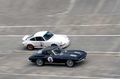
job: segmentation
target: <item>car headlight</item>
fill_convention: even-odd
[[[60,46],[64,46],[66,44],[62,42]]]

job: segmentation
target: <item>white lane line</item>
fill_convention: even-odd
[[[3,52],[0,50],[2,52],[0,53],[1,55],[4,54],[2,55],[7,54],[32,54],[37,52],[39,50],[28,51],[30,50],[6,50],[11,52],[8,53],[6,52],[1,53]],[[85,50],[85,52],[87,52],[89,54],[117,54],[116,57],[117,55],[120,56],[120,52],[116,52],[108,51],[93,51]]]
[[[28,28],[26,27],[33,28],[37,27],[35,28],[40,27],[66,27],[70,26],[79,27],[90,27],[88,26],[99,27],[97,26],[103,27],[101,26],[105,27],[108,26],[106,27],[114,26],[112,27],[116,26],[120,26],[120,24],[83,24],[79,25],[59,25],[61,26],[55,25],[34,25],[20,26],[0,26],[0,28],[21,28],[25,27]]]
[[[0,37],[22,37],[26,35],[24,35],[0,35]]]
[[[74,37],[119,37],[120,35],[69,35],[67,36]]]
[[[66,36],[73,37],[120,37],[120,35],[68,35]],[[26,35],[24,35],[0,35],[0,37],[22,37]]]
[[[29,28],[32,27],[30,28],[41,27],[55,27],[55,25],[28,25],[26,26],[0,26],[0,28],[18,28],[29,27]]]
[[[85,78],[90,79],[88,78],[97,79],[114,79],[112,78],[97,77],[93,77],[81,76],[73,76],[61,75],[46,75],[34,74],[25,74],[13,73],[0,73],[2,75],[9,75],[22,76],[27,76],[40,77],[50,77],[63,78]]]
[[[87,51],[85,52],[89,53],[93,54],[91,53],[95,54],[93,53],[103,54],[107,54],[105,53],[110,54],[120,54],[120,52],[115,52],[103,51]]]

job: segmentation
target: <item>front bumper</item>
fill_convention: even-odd
[[[77,63],[81,63],[79,62],[85,61],[86,58],[84,58],[78,61],[75,62]]]
[[[86,55],[82,57],[77,61],[74,62],[78,63],[86,60]]]
[[[68,40],[62,45],[59,46],[62,48],[64,48],[69,46],[70,44],[70,39],[66,39]]]

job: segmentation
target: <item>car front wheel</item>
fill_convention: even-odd
[[[72,60],[68,60],[67,59],[66,64],[68,67],[73,67],[74,65],[74,61]]]
[[[44,63],[42,59],[38,59],[37,58],[36,63],[38,66],[42,66]]]
[[[50,46],[59,46],[57,44],[53,44]]]

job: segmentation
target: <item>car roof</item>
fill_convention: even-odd
[[[42,36],[43,36],[49,31],[40,31],[36,33],[35,33],[33,37]]]
[[[52,50],[59,47],[57,46],[49,46],[41,50],[44,51]]]

